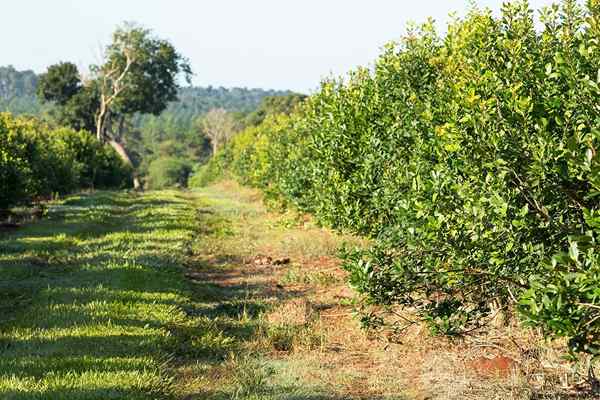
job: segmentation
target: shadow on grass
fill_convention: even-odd
[[[167,358],[192,349],[193,341],[178,343],[180,325],[193,326],[193,321],[186,320],[183,310],[188,292],[179,255],[168,250],[183,240],[179,235],[168,236],[173,230],[193,230],[193,225],[185,214],[190,211],[181,199],[148,199],[142,196],[111,193],[100,193],[70,200],[50,212],[48,218],[14,231],[0,234],[0,399],[139,399],[165,397],[170,395],[169,378],[163,367]]]
[[[131,194],[100,193],[78,197],[50,212],[48,219],[0,236],[0,399],[136,399],[173,398],[171,368],[178,365],[201,363],[210,367],[221,364],[232,352],[239,353],[262,332],[261,317],[270,306],[258,296],[265,289],[262,285],[242,284],[219,285],[219,279],[233,279],[225,269],[195,261],[179,247],[182,229],[191,237],[229,235],[226,220],[209,209],[192,210],[184,199],[151,198]],[[343,400],[333,395],[312,394],[299,388],[270,387],[265,399]],[[231,392],[200,392],[189,399],[231,399]],[[224,254],[213,257],[219,263],[241,264],[243,259]],[[281,289],[276,296],[288,298],[300,297],[304,292]],[[196,271],[193,277],[183,278],[191,270]]]
[[[209,212],[193,210],[183,199],[149,199],[143,196],[111,193],[99,193],[70,200],[50,212],[48,218],[0,237],[0,399],[136,399],[172,397],[170,375],[165,369],[165,360],[204,362],[210,365],[219,364],[232,352],[254,338],[260,328],[257,318],[268,309],[261,301],[249,300],[249,294],[262,289],[246,285],[223,288],[206,282],[193,282],[183,278],[188,257],[177,245],[184,239],[177,232],[186,231],[190,238],[199,235],[220,235],[219,223],[203,224]]]

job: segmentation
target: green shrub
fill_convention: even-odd
[[[132,171],[131,167],[124,163],[115,151],[108,145],[104,145],[98,142],[96,138],[88,132],[84,131],[75,131],[63,128],[51,132],[49,136],[55,144],[66,152],[72,155],[72,169],[78,172],[79,178],[76,186],[84,188],[116,188],[131,187]]]
[[[228,148],[220,151],[206,164],[200,166],[195,169],[189,180],[189,186],[195,188],[204,187],[226,177],[226,171],[228,167],[228,161],[229,157]]]
[[[432,22],[414,28],[398,43],[388,44],[372,70],[358,69],[346,79],[328,80],[292,117],[273,118],[240,134],[201,172],[208,175],[225,168],[246,184],[257,186],[318,217],[324,224],[368,235],[375,240],[371,249],[346,252],[346,265],[352,285],[376,304],[408,306],[429,323],[433,332],[455,335],[483,326],[498,308],[508,312],[516,309],[527,324],[541,327],[549,337],[568,337],[570,351],[600,355],[600,271],[598,238],[600,234],[600,71],[600,0],[588,0],[584,9],[573,0],[566,0],[541,12],[542,29],[537,31],[532,12],[525,0],[505,4],[499,19],[490,12],[474,9],[464,18],[452,21],[444,38],[436,34]]]
[[[24,132],[20,129],[15,129],[12,122],[8,114],[0,114],[0,209],[5,209],[19,202],[22,198],[27,197],[31,190],[32,171],[26,156],[27,144],[24,138]]]
[[[19,204],[27,203],[40,198],[47,198],[55,194],[68,193],[80,188],[106,187],[117,188],[130,186],[132,169],[123,163],[113,149],[98,142],[93,135],[84,131],[78,132],[64,128],[52,130],[44,124],[33,119],[23,118],[16,118],[7,113],[0,113],[0,209],[7,208]]]
[[[161,158],[151,162],[148,168],[148,184],[151,189],[160,189],[172,187],[187,187],[188,178],[191,173],[192,169],[189,163],[183,160],[175,158]]]

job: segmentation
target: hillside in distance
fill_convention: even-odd
[[[8,111],[17,114],[39,114],[43,108],[37,100],[35,92],[37,87],[38,77],[32,70],[18,71],[13,66],[0,66],[0,111]]]
[[[292,93],[287,91],[241,88],[209,87],[185,87],[181,89],[178,101],[171,103],[164,114],[174,118],[180,123],[184,124],[214,108],[223,108],[230,112],[241,113],[249,113],[257,109],[260,103],[265,97],[285,95]],[[0,66],[0,112],[7,111],[16,114],[28,114],[37,115],[49,107],[41,105],[36,96],[36,91],[38,76],[35,72],[30,70],[18,71],[12,66]],[[149,117],[138,117],[137,122],[142,125]]]

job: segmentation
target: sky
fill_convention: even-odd
[[[5,0],[2,5],[0,65],[12,65],[19,70],[28,69],[41,73],[51,64],[61,61],[72,61],[84,69],[90,64],[98,62],[101,47],[109,42],[113,29],[125,21],[133,21],[153,30],[157,36],[170,40],[181,53],[190,60],[195,74],[194,85],[275,89],[288,89],[306,93],[316,90],[322,78],[332,75],[338,76],[358,66],[367,66],[375,60],[384,44],[402,36],[409,22],[422,22],[433,16],[442,31],[452,11],[464,16],[468,8],[468,0],[199,0]],[[478,4],[496,11],[500,9],[503,0],[479,0]],[[552,0],[529,0],[532,8],[537,9],[550,4]]]

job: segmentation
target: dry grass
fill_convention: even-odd
[[[346,284],[346,275],[339,267],[336,251],[344,243],[364,247],[365,241],[346,235],[338,235],[317,226],[306,215],[280,214],[267,211],[260,201],[260,193],[227,182],[200,193],[207,197],[212,219],[219,225],[199,241],[199,257],[205,267],[197,278],[208,280],[223,287],[253,287],[252,299],[268,305],[260,319],[260,330],[254,339],[246,344],[246,352],[263,354],[266,364],[261,368],[271,385],[285,387],[286,382],[300,382],[301,386],[319,388],[318,393],[328,393],[323,397],[297,396],[292,398],[353,399],[565,399],[585,398],[574,388],[580,377],[562,357],[563,343],[547,343],[533,331],[521,329],[516,325],[500,325],[484,335],[473,336],[457,341],[431,337],[424,326],[416,323],[399,335],[386,332],[365,332],[360,327],[354,311],[359,300]],[[233,368],[218,365],[210,372],[217,376],[212,385],[224,385],[232,379],[227,372]],[[479,368],[497,357],[510,358],[510,367],[498,371]],[[285,265],[274,265],[273,260],[290,259]],[[286,398],[265,396],[255,398]]]

